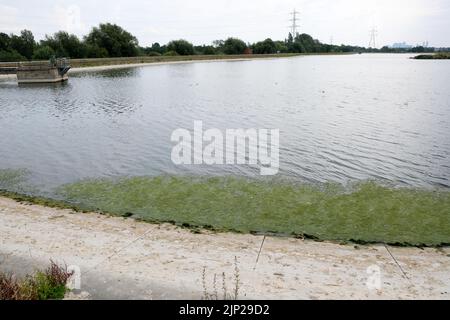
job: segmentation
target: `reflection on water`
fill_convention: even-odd
[[[206,166],[176,167],[170,161],[171,148],[170,135],[177,128],[193,128],[193,120],[202,120],[206,128],[280,128],[281,176],[313,182],[342,182],[375,179],[401,185],[450,187],[450,93],[447,86],[450,81],[450,62],[409,60],[406,55],[358,55],[354,56],[317,56],[267,60],[166,65],[77,74],[71,76],[69,82],[61,85],[18,86],[10,82],[0,82],[0,169],[28,168],[35,184],[44,189],[88,177],[134,176],[167,174],[236,175],[254,176],[260,172],[255,168],[240,166],[210,167]]]

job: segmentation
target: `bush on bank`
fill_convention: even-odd
[[[0,272],[0,300],[62,300],[68,290],[66,284],[72,273],[68,272],[67,267],[58,265],[54,262],[52,260],[50,265],[45,271],[37,271],[32,275],[28,275],[19,280],[15,274]]]

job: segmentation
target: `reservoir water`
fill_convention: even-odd
[[[366,54],[335,56],[306,56],[278,59],[224,62],[204,62],[153,66],[72,74],[68,83],[61,85],[18,86],[15,82],[0,81],[0,169],[27,169],[30,183],[42,192],[47,192],[58,186],[88,178],[134,176],[181,175],[223,176],[230,175],[253,177],[259,176],[259,169],[251,166],[174,166],[170,157],[173,144],[170,140],[171,133],[178,128],[192,129],[195,120],[202,120],[205,128],[280,128],[280,177],[309,182],[336,182],[344,184],[356,181],[375,180],[394,185],[429,188],[450,186],[450,61],[425,61],[409,59],[409,55]]]

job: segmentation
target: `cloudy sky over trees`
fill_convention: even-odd
[[[378,41],[380,46],[404,41],[414,45],[428,41],[431,46],[450,46],[450,1],[446,0],[281,0],[228,0],[222,1],[200,0],[129,0],[125,1],[109,0],[81,0],[77,1],[57,0],[42,0],[38,1],[20,0],[0,0],[0,32],[17,33],[24,28],[32,30],[37,40],[58,30],[65,30],[80,36],[87,34],[92,27],[102,22],[111,22],[119,24],[137,37],[141,45],[146,46],[154,42],[166,43],[173,39],[184,38],[196,44],[208,44],[217,39],[222,39],[232,36],[251,42],[267,38],[284,39],[289,31],[290,19],[289,13],[295,8],[300,12],[299,19],[300,31],[310,34],[325,43],[329,43],[332,38],[334,44],[350,44],[367,46],[369,42],[369,31],[373,25],[378,28]]]

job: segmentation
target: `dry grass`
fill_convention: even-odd
[[[238,265],[238,260],[235,256],[234,268],[234,272],[233,279],[234,280],[232,293],[228,293],[227,279],[225,271],[221,273],[222,291],[219,298],[218,281],[218,275],[216,274],[213,275],[212,287],[212,291],[210,292],[207,285],[206,267],[203,268],[202,275],[202,279],[203,293],[202,300],[238,300],[240,288],[240,273]]]
[[[72,273],[67,271],[67,266],[61,266],[50,260],[50,265],[45,271],[37,271],[32,275],[28,275],[20,280],[12,273],[4,273],[0,272],[0,300],[56,300],[63,299],[67,289],[66,284]]]
[[[9,273],[8,274],[2,273],[0,273],[0,300],[20,300],[21,294],[21,289],[20,285],[14,275]]]

